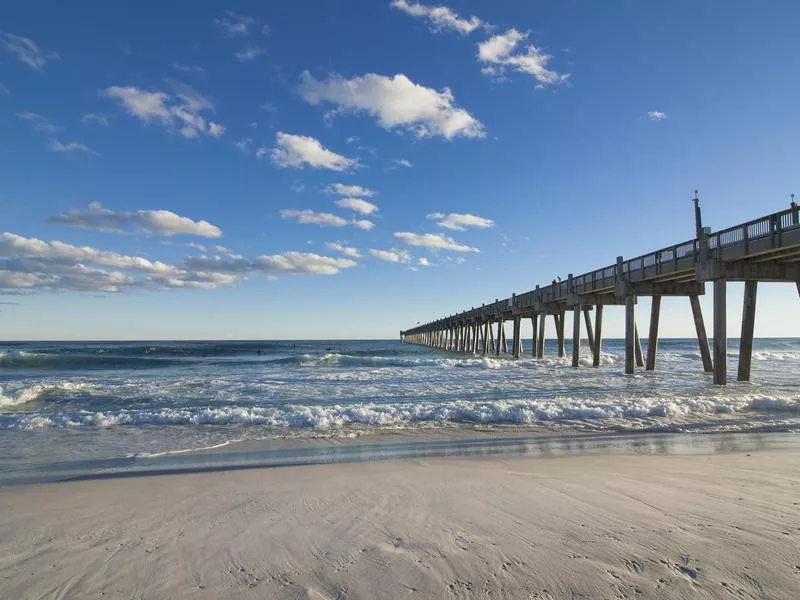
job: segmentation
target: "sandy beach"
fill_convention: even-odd
[[[762,452],[684,456],[576,456],[559,458],[443,459],[310,466],[112,479],[23,486],[0,490],[0,598],[441,598],[797,598],[800,593],[800,451],[770,450]]]

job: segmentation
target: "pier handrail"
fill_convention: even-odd
[[[467,320],[488,315],[497,315],[518,309],[565,300],[572,294],[579,294],[611,288],[617,284],[617,264],[613,264],[525,292],[447,317],[441,318],[405,331],[404,334],[413,333],[452,318]],[[708,250],[718,252],[722,249],[743,246],[746,252],[751,241],[758,240],[773,236],[773,247],[776,238],[784,232],[800,227],[800,207],[794,205],[787,209],[715,232],[706,233]],[[660,274],[664,265],[671,265],[676,272],[679,266],[692,270],[700,255],[701,239],[695,238],[626,260],[621,263],[622,272],[630,281],[635,275],[637,279],[646,277],[649,270],[653,270],[652,276]]]

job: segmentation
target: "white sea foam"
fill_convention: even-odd
[[[782,397],[743,396],[673,397],[621,397],[598,399],[561,396],[531,400],[515,400],[384,403],[359,403],[320,405],[194,407],[190,408],[128,409],[48,414],[20,414],[7,417],[0,422],[0,427],[8,429],[32,429],[48,427],[101,427],[156,425],[234,425],[243,424],[282,428],[304,428],[327,429],[356,425],[385,427],[428,422],[433,423],[514,424],[529,425],[545,421],[599,421],[633,419],[678,419],[694,415],[709,415],[734,413],[751,410],[800,412],[800,394],[788,394]]]

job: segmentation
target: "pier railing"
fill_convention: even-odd
[[[693,271],[701,255],[707,247],[708,258],[727,258],[728,250],[736,250],[735,255],[743,257],[781,247],[783,233],[800,228],[800,207],[794,204],[791,208],[715,232],[704,232],[702,238],[689,240],[589,272],[563,280],[526,292],[451,316],[445,319],[460,318],[467,320],[487,315],[506,313],[510,311],[528,309],[549,303],[563,301],[575,294],[587,294],[605,291],[615,287],[619,278],[618,268],[629,282],[640,282],[666,275]],[[442,319],[405,332],[410,333],[438,323]]]

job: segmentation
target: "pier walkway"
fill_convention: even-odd
[[[792,198],[791,208],[715,232],[702,227],[699,199],[695,196],[696,237],[628,260],[618,257],[616,263],[551,284],[454,315],[400,332],[402,341],[453,351],[498,355],[509,352],[504,323],[512,320],[513,328],[511,353],[516,358],[523,356],[520,331],[522,318],[530,318],[533,326],[533,358],[542,358],[544,352],[545,320],[549,314],[553,317],[557,334],[559,358],[565,355],[564,326],[567,311],[573,311],[572,365],[578,367],[582,317],[595,366],[599,366],[604,306],[625,305],[625,374],[634,374],[636,366],[655,369],[661,300],[662,296],[686,296],[690,300],[704,371],[713,372],[714,383],[725,385],[727,369],[726,285],[728,281],[745,281],[738,372],[738,381],[749,381],[758,282],[793,282],[800,293],[800,209]],[[636,299],[641,296],[652,296],[646,363],[643,356],[635,315]],[[713,286],[713,358],[710,348],[699,300],[708,282]]]

